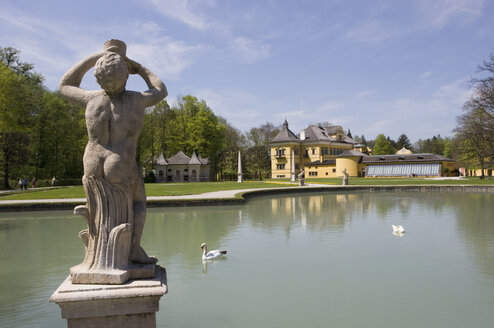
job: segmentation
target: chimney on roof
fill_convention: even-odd
[[[301,141],[305,140],[305,130],[301,130],[303,131],[300,131],[300,139]]]

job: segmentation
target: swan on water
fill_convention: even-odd
[[[393,233],[396,233],[400,234],[405,233],[405,230],[403,226],[401,225],[392,225],[393,231]]]
[[[225,250],[212,250],[208,252],[207,249],[207,245],[208,244],[204,243],[200,246],[203,251],[202,259],[204,260],[215,259],[227,254],[227,251]]]

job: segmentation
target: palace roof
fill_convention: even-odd
[[[394,162],[392,163],[401,162],[435,162],[442,161],[440,162],[448,161],[453,162],[454,160],[445,157],[437,154],[424,153],[422,154],[406,154],[384,155],[379,155],[367,156],[362,158],[362,163],[387,163]]]
[[[289,142],[291,141],[300,142],[300,140],[288,127],[288,123],[285,118],[285,121],[282,128],[282,129],[278,134],[278,135],[274,137],[271,141],[272,143],[281,142]]]

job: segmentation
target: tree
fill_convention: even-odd
[[[456,134],[455,139],[456,147],[454,151],[456,160],[466,167],[477,167],[481,169],[481,179],[484,179],[484,169],[488,163],[490,163],[494,157],[494,128],[492,120],[489,120],[489,116],[484,110],[472,108],[466,113],[457,118],[458,123],[455,129]],[[472,103],[468,103],[467,106],[472,105]]]
[[[4,178],[4,188],[9,189],[10,187],[8,180],[12,173],[10,169],[12,165],[19,164],[14,159],[19,158],[20,154],[14,155],[12,151],[23,151],[28,147],[28,143],[20,148],[19,141],[29,143],[30,137],[20,137],[21,133],[28,135],[32,124],[32,119],[38,106],[37,102],[41,88],[26,76],[17,74],[2,61],[0,64],[0,135],[2,147],[0,150],[0,161],[2,165]]]
[[[396,146],[398,150],[403,148],[404,147],[410,150],[412,149],[411,143],[409,139],[405,134],[401,134],[398,139]]]
[[[177,105],[170,107],[166,101],[162,101],[145,114],[144,126],[138,144],[138,162],[140,166],[150,167],[158,154],[162,151],[165,157],[169,157],[180,151],[190,155],[194,152],[209,158],[213,176],[216,172],[221,151],[225,144],[226,127],[203,100],[199,100],[191,95],[178,98]]]
[[[455,141],[453,152],[458,162],[468,167],[477,166],[482,170],[481,179],[484,179],[484,169],[487,164],[492,162],[494,158],[494,53],[492,53],[487,60],[484,60],[482,64],[478,66],[479,72],[482,76],[473,78],[471,81],[474,89],[471,97],[463,106],[465,113],[457,118],[457,123]]]
[[[246,135],[246,137],[249,143],[249,147],[247,150],[247,157],[245,165],[246,169],[250,172],[252,172],[261,179],[263,174],[270,171],[269,143],[280,131],[280,127],[275,127],[271,122],[267,122],[258,127],[251,128]]]
[[[223,118],[219,117],[220,124],[222,124],[225,128],[225,138],[224,145],[219,154],[218,163],[218,169],[219,179],[224,180],[226,176],[229,179],[236,179],[238,171],[238,151],[241,151],[242,159],[244,163],[246,158],[245,149],[247,149],[247,143],[245,135],[239,130],[234,127]],[[245,171],[245,165],[241,168]]]
[[[0,61],[4,63],[8,67],[17,75],[24,76],[34,84],[40,86],[42,85],[43,78],[40,74],[33,71],[34,65],[30,63],[25,62],[21,62],[19,57],[20,51],[14,48],[10,47],[6,47],[4,48],[0,47]]]
[[[373,154],[376,155],[381,155],[394,154],[396,151],[389,139],[389,136],[387,139],[383,134],[379,134],[375,140],[374,141]]]
[[[61,178],[77,178],[82,177],[83,173],[82,159],[85,146],[87,142],[87,136],[84,115],[84,108],[72,105],[62,98],[58,92],[45,91],[40,100],[40,106],[41,110],[35,115],[33,126],[31,130],[32,141],[31,154],[31,161],[34,168],[33,176],[48,178],[54,176]]]

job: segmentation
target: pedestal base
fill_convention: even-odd
[[[155,313],[159,310],[159,300],[167,291],[166,270],[160,266],[156,266],[156,273],[154,279],[134,280],[121,285],[99,285],[73,284],[69,277],[64,281],[50,298],[50,302],[58,303],[62,312],[62,318],[67,319],[68,328],[91,327],[119,328],[132,327],[156,327]]]
[[[149,264],[138,264],[132,263],[124,270],[112,269],[114,270],[93,270],[89,271],[82,265],[75,266],[70,269],[71,279],[72,283],[79,284],[116,284],[120,285],[129,280],[142,279],[152,279],[155,275],[155,263]]]

